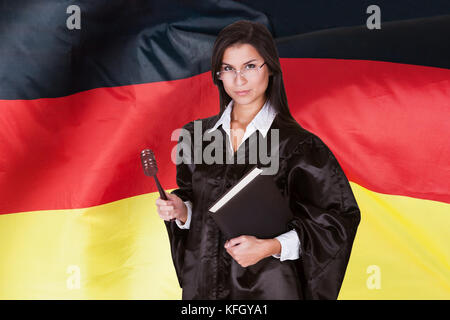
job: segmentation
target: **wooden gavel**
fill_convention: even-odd
[[[157,175],[158,170],[157,165],[153,151],[149,149],[145,149],[141,151],[141,160],[143,168],[145,175],[153,177],[156,183],[160,196],[160,198],[164,200],[168,200],[168,198],[158,179],[156,173]],[[176,219],[174,218],[169,221],[173,221]]]

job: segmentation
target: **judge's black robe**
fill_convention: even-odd
[[[245,148],[245,164],[238,164],[238,152],[234,153],[234,164],[194,164],[194,120],[182,127],[191,134],[192,151],[190,160],[177,165],[176,179],[179,188],[171,192],[185,201],[190,200],[193,205],[190,229],[180,229],[175,222],[165,221],[169,237],[173,261],[182,292],[182,299],[337,299],[351,252],[353,242],[360,219],[360,212],[348,181],[337,160],[327,146],[314,134],[302,128],[289,128],[282,125],[277,114],[265,138],[269,143],[268,153],[272,152],[271,129],[279,129],[279,170],[273,177],[281,193],[286,197],[295,218],[286,226],[286,232],[293,229],[297,232],[300,242],[300,259],[281,261],[270,256],[249,267],[241,267],[227,252],[224,246],[226,240],[212,218],[208,215],[208,208],[246,173],[256,165],[249,162],[248,154],[250,139],[246,140],[239,148]],[[201,121],[203,134],[219,120],[219,115],[195,121]],[[224,129],[220,126],[223,136],[223,151],[225,156],[228,141]],[[201,144],[203,148],[211,142],[205,141]],[[180,134],[178,148],[183,139]],[[257,130],[254,135],[262,135]]]

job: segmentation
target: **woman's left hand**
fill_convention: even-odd
[[[247,267],[257,263],[262,259],[270,256],[274,254],[279,254],[281,250],[281,246],[280,242],[276,239],[259,239],[253,236],[245,235],[228,240],[225,244],[225,247],[227,251],[232,257],[235,261],[239,263],[243,267]]]

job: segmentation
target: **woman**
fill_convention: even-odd
[[[193,136],[199,130],[194,130],[196,125],[201,124],[201,133],[221,132],[224,136],[223,145],[224,154],[235,160],[231,163],[199,163],[191,158],[196,151],[193,147],[183,157],[184,161],[177,165],[177,183],[179,188],[168,195],[168,202],[157,198],[156,203],[160,217],[165,220],[170,241],[173,260],[180,284],[183,289],[182,299],[337,299],[360,218],[360,213],[348,181],[336,159],[328,148],[318,137],[302,128],[291,115],[288,107],[277,50],[270,32],[261,24],[248,21],[239,21],[224,28],[219,34],[214,44],[212,58],[212,74],[214,83],[218,86],[220,98],[220,113],[215,116],[190,122],[182,128]],[[259,239],[247,234],[233,239],[226,239],[208,213],[208,208],[255,165],[249,162],[251,151],[249,147],[252,136],[264,137],[269,144],[271,152],[276,148],[278,166],[273,178],[281,193],[288,199],[294,218],[286,228],[286,232],[272,239]],[[278,141],[268,132],[278,131]],[[207,143],[203,141],[202,152]],[[237,161],[240,154],[244,159]]]

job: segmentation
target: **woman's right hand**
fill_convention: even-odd
[[[166,221],[170,221],[174,219],[178,219],[180,221],[184,224],[187,219],[187,209],[186,205],[182,200],[182,199],[175,195],[176,194],[166,193],[168,200],[164,200],[159,197],[156,200],[157,211],[160,217],[161,218]]]

